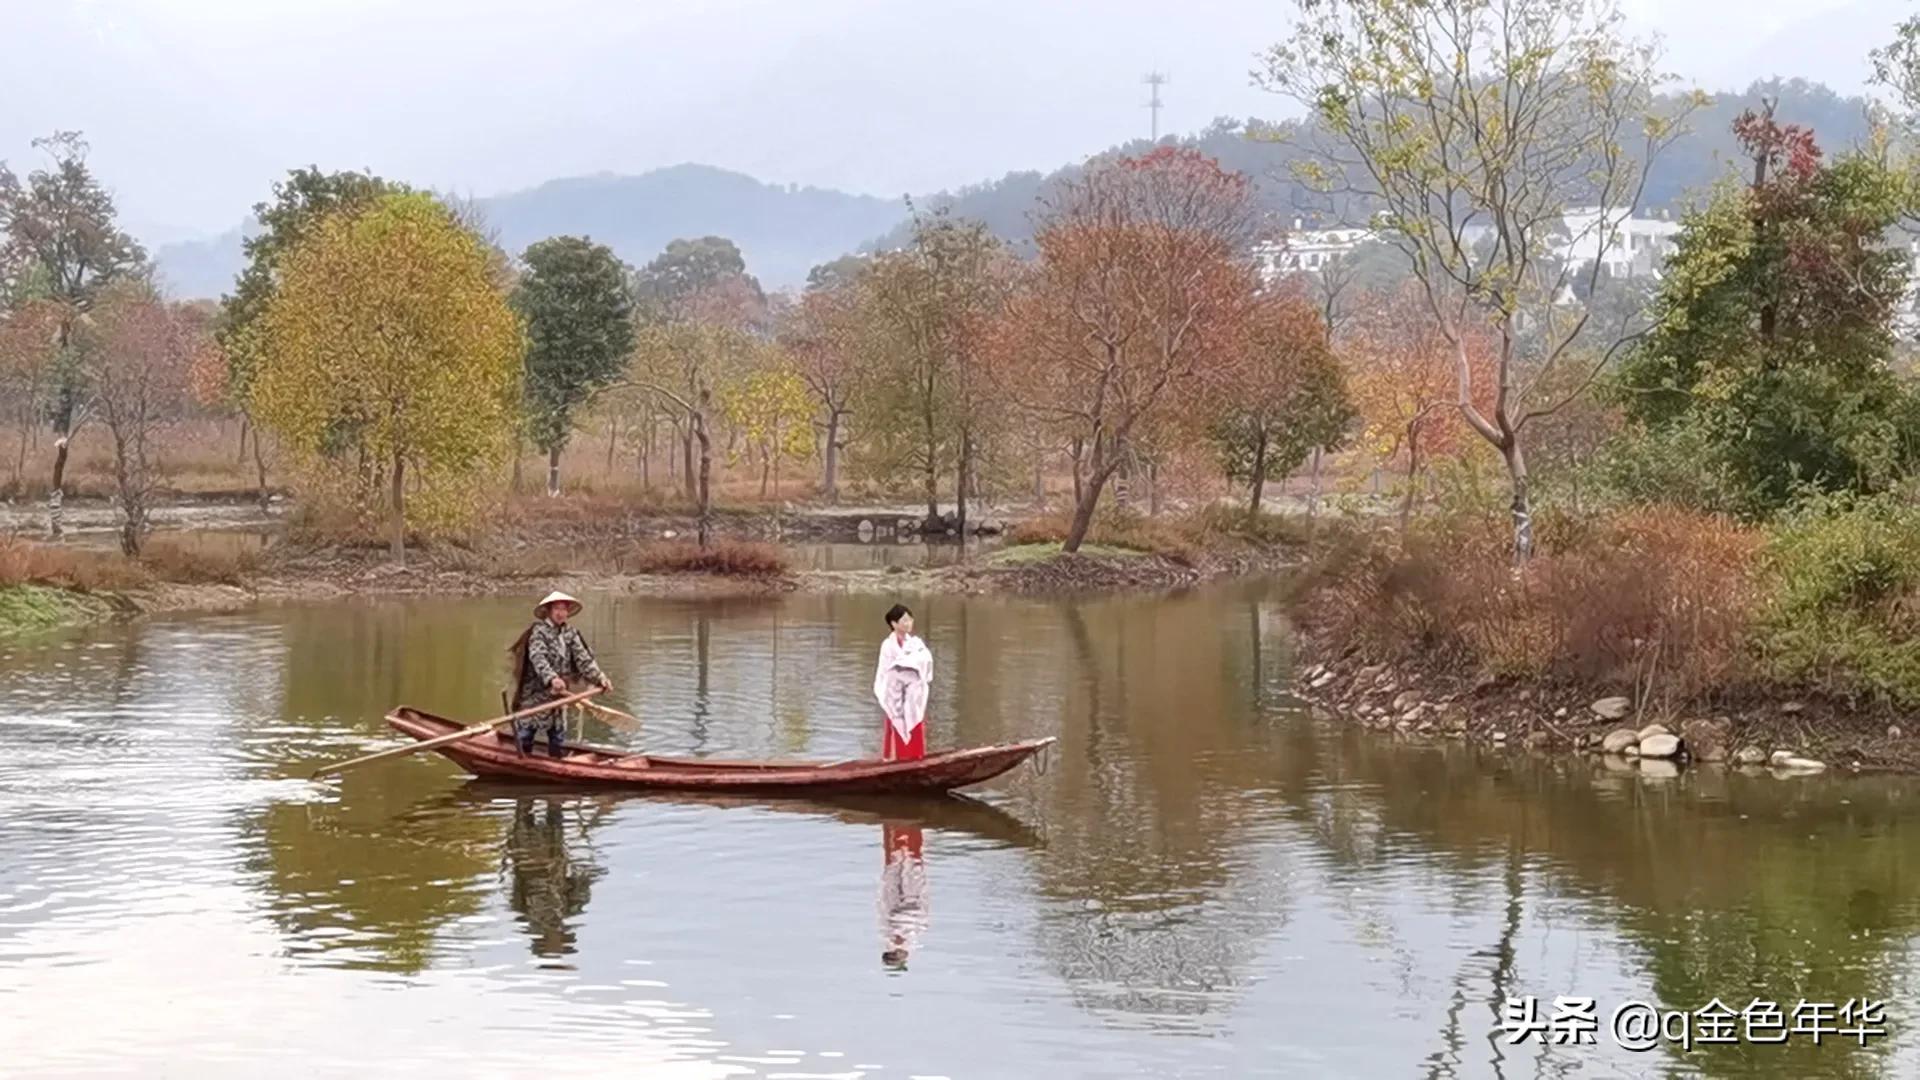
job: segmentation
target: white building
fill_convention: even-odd
[[[1317,272],[1334,260],[1353,251],[1365,243],[1378,238],[1376,230],[1361,228],[1303,229],[1301,220],[1296,218],[1293,229],[1278,241],[1265,241],[1255,246],[1252,253],[1263,285],[1269,285],[1285,275],[1297,272]]]
[[[1565,235],[1555,237],[1550,246],[1553,254],[1579,268],[1589,267],[1598,259],[1609,278],[1621,279],[1650,276],[1658,280],[1666,260],[1673,253],[1681,226],[1661,211],[1654,217],[1623,216],[1621,210],[1585,207],[1567,210],[1563,218]]]
[[[1666,259],[1672,254],[1681,225],[1667,218],[1664,211],[1654,217],[1621,217],[1619,209],[1607,210],[1604,221],[1601,208],[1585,207],[1568,210],[1563,218],[1564,235],[1556,235],[1549,243],[1550,252],[1583,268],[1599,258],[1611,278],[1658,276]],[[1263,284],[1268,285],[1289,273],[1314,272],[1370,241],[1383,239],[1381,231],[1369,228],[1303,229],[1301,219],[1295,219],[1293,229],[1280,239],[1255,245],[1252,253]],[[1463,238],[1470,246],[1491,230],[1485,226],[1467,226]]]

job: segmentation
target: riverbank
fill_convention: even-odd
[[[1843,702],[1781,698],[1722,702],[1715,710],[1640,711],[1629,693],[1596,692],[1592,688],[1544,686],[1474,676],[1432,665],[1372,663],[1353,656],[1310,663],[1295,675],[1293,690],[1320,715],[1410,740],[1459,740],[1494,748],[1592,756],[1616,771],[1668,778],[1689,767],[1734,767],[1789,778],[1831,770],[1920,773],[1920,741],[1906,733],[1902,715],[1890,709],[1856,709]],[[1323,650],[1309,644],[1307,656],[1323,655]]]
[[[1920,576],[1907,519],[1863,506],[1762,527],[1684,511],[1642,509],[1548,522],[1528,563],[1515,567],[1498,519],[1435,515],[1408,530],[1353,530],[1298,577],[1299,694],[1327,715],[1410,739],[1458,739],[1491,746],[1598,755],[1610,768],[1663,776],[1694,765],[1749,767],[1791,776],[1831,770],[1920,772],[1920,742],[1913,739],[1917,642],[1908,623]]]
[[[1041,513],[976,520],[963,547],[954,524],[894,507],[735,508],[714,513],[712,547],[703,551],[691,543],[698,521],[681,510],[570,502],[511,505],[486,532],[461,541],[411,544],[401,565],[373,539],[320,532],[278,521],[250,530],[181,529],[156,534],[138,561],[104,548],[104,537],[82,537],[59,545],[18,538],[0,541],[0,635],[163,611],[232,610],[257,602],[353,597],[511,594],[558,588],[584,594],[679,597],[753,597],[795,592],[935,593],[1039,595],[1180,589],[1223,577],[1277,570],[1299,563],[1306,533],[1296,524],[1278,518],[1249,527],[1244,516],[1203,512],[1167,520],[1119,517],[1101,522],[1078,554],[1062,552],[1065,518]],[[952,552],[950,565],[825,569],[805,568],[799,555],[822,543]]]

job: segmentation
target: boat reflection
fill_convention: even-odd
[[[892,970],[905,971],[910,953],[928,926],[927,880],[923,852],[924,835],[921,826],[903,821],[889,821],[882,825],[884,865],[881,881],[879,906],[883,946],[882,963]]]

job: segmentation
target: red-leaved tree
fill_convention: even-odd
[[[1257,281],[1243,255],[1254,217],[1248,181],[1194,150],[1163,147],[1141,157],[1123,157],[1095,163],[1045,203],[1035,242],[1039,256],[1008,305],[993,352],[997,381],[1014,403],[1062,434],[1075,451],[1076,495],[1072,522],[1063,549],[1073,553],[1084,543],[1105,486],[1122,464],[1132,443],[1147,441],[1153,428],[1205,403],[1207,386],[1229,378],[1240,354],[1241,326],[1253,304]]]

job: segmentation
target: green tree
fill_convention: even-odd
[[[262,318],[265,352],[250,398],[260,422],[276,430],[287,446],[324,468],[339,466],[338,447],[348,439],[391,478],[386,504],[394,561],[402,563],[410,511],[422,520],[461,520],[473,513],[473,482],[498,460],[511,435],[521,378],[523,337],[514,313],[493,282],[486,244],[456,222],[444,206],[426,194],[397,193],[381,196],[359,210],[330,213],[278,261],[278,284]],[[409,469],[426,501],[407,499]]]
[[[1209,431],[1229,480],[1251,484],[1249,516],[1257,518],[1261,511],[1264,484],[1269,480],[1285,481],[1316,451],[1338,448],[1356,415],[1347,395],[1342,370],[1327,342],[1326,328],[1312,299],[1292,291],[1267,297],[1250,318],[1241,372],[1215,408]]]
[[[733,241],[717,236],[672,240],[663,251],[635,274],[635,294],[645,314],[651,318],[680,317],[686,302],[728,280],[740,280],[751,285],[751,292],[764,299],[759,283],[747,274],[744,258]]]
[[[1747,113],[1735,124],[1752,161],[1752,180],[1744,186],[1724,186],[1706,206],[1688,217],[1658,299],[1655,331],[1624,361],[1613,387],[1630,420],[1651,433],[1693,426],[1715,459],[1701,466],[1726,469],[1747,512],[1768,512],[1784,505],[1801,489],[1866,492],[1888,488],[1913,456],[1905,434],[1916,417],[1913,396],[1888,367],[1895,345],[1894,318],[1909,280],[1906,256],[1886,235],[1915,205],[1912,181],[1869,152],[1824,162],[1810,130],[1776,122],[1769,111]]]
[[[1587,310],[1557,303],[1579,278],[1598,276],[1602,262],[1570,263],[1551,258],[1549,241],[1573,205],[1599,208],[1590,227],[1569,241],[1603,244],[1640,202],[1648,163],[1680,133],[1680,119],[1697,98],[1661,103],[1652,50],[1622,37],[1618,12],[1604,0],[1355,0],[1338,4],[1296,0],[1300,18],[1291,37],[1268,52],[1262,84],[1299,102],[1318,119],[1314,157],[1300,164],[1301,178],[1360,207],[1378,208],[1392,226],[1385,239],[1401,249],[1449,340],[1460,350],[1458,402],[1466,421],[1503,459],[1510,483],[1515,559],[1525,560],[1532,550],[1532,510],[1524,437],[1527,427],[1555,414],[1561,405],[1539,389],[1569,362],[1584,367],[1574,391],[1583,390],[1632,335],[1591,347]],[[1490,323],[1499,340],[1491,411],[1480,408],[1463,348],[1474,322]]]
[[[634,344],[633,308],[625,267],[608,248],[578,237],[557,237],[531,245],[522,257],[527,269],[513,295],[514,305],[526,326],[525,405],[530,432],[535,445],[548,454],[548,495],[558,495],[560,456],[572,432],[574,411],[622,374]]]
[[[354,211],[385,194],[408,189],[365,172],[323,172],[316,166],[292,169],[285,180],[274,183],[272,200],[257,203],[252,210],[260,229],[243,242],[247,262],[235,282],[233,292],[223,297],[215,335],[227,363],[225,390],[229,403],[242,414],[242,455],[252,417],[248,408],[253,381],[263,361],[264,346],[261,319],[279,286],[278,261],[297,244],[317,222],[337,211]],[[265,459],[256,435],[253,450],[261,499],[266,499]]]

